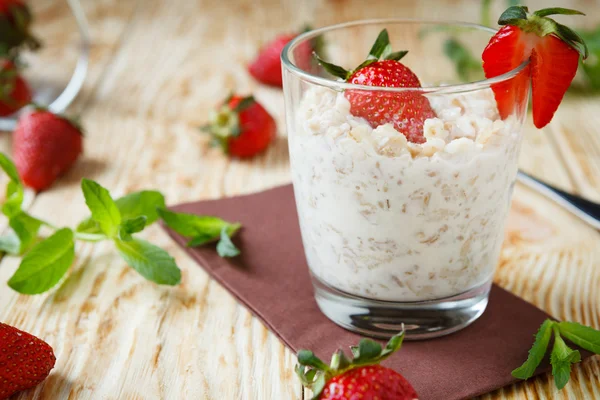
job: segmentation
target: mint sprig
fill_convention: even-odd
[[[167,226],[179,234],[190,239],[186,246],[193,247],[217,241],[217,251],[221,257],[234,257],[240,254],[239,250],[235,246],[231,241],[231,237],[240,229],[241,224],[237,223],[230,223],[220,218],[211,216],[201,216],[192,214],[175,212],[165,209],[158,209],[158,214]]]
[[[49,223],[31,215],[22,209],[24,189],[14,165],[6,155],[0,153],[0,166],[10,179],[7,188],[6,200],[0,209],[9,220],[10,231],[0,238],[0,250],[11,254],[24,255],[18,268],[7,284],[21,294],[38,294],[49,290],[59,283],[67,273],[75,258],[75,241],[112,241],[124,261],[146,279],[162,285],[178,285],[181,280],[181,273],[174,260],[165,250],[134,236],[159,219],[159,208],[166,216],[164,195],[156,191],[140,191],[114,200],[107,189],[90,179],[83,179],[81,185],[83,195],[92,215],[80,222],[75,231],[66,227],[58,228]],[[205,238],[204,242],[222,237],[218,253],[228,257],[240,254],[228,238],[241,227],[215,217],[189,216],[181,214],[176,217],[180,226],[194,226],[194,239]],[[38,234],[44,228],[55,232],[43,240]],[[205,223],[199,225],[198,220]]]
[[[535,340],[533,345],[529,352],[529,356],[522,366],[512,371],[512,375],[516,378],[523,379],[528,379],[533,376],[537,368],[545,356],[551,338],[554,337],[554,344],[551,352],[550,359],[551,365],[556,387],[560,390],[566,385],[569,379],[572,365],[581,361],[581,356],[578,350],[571,349],[566,343],[563,337],[580,347],[596,354],[600,354],[600,331],[594,329],[577,323],[569,322],[557,322],[548,319],[544,321],[535,336]]]

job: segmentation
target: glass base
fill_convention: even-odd
[[[359,334],[381,339],[386,339],[400,332],[403,324],[406,333],[405,340],[418,340],[434,338],[455,332],[467,326],[477,319],[484,311],[487,305],[491,282],[455,296],[435,300],[415,302],[406,302],[380,301],[352,295],[333,288],[312,275],[312,279],[315,291],[315,297],[321,311],[331,320],[344,328]]]

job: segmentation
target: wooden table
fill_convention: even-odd
[[[189,0],[83,0],[94,38],[90,76],[71,111],[82,114],[86,130],[84,158],[48,192],[28,196],[30,212],[62,225],[73,225],[87,213],[78,183],[83,176],[100,181],[117,196],[144,188],[158,188],[166,194],[168,204],[254,192],[290,181],[281,91],[260,86],[249,78],[244,67],[261,43],[282,31],[292,31],[309,21],[318,26],[354,19],[388,16],[478,20],[479,9],[474,1],[371,1],[366,8],[361,1]],[[54,346],[58,361],[52,375],[41,385],[15,398],[30,399],[309,399],[293,372],[296,357],[252,315],[176,246],[156,225],[143,234],[173,254],[183,273],[182,284],[175,288],[155,286],[126,266],[108,244],[78,244],[77,260],[67,281],[49,294],[28,297],[15,293],[2,283],[0,287],[0,320],[42,337]],[[514,204],[496,283],[558,317],[600,327],[600,235],[553,204],[520,187],[516,190]],[[528,120],[521,160],[522,169],[561,187],[600,201],[600,98],[580,97],[567,99],[549,126],[539,133]],[[211,148],[195,128],[206,121],[209,109],[232,89],[254,94],[277,117],[281,136],[267,153],[251,161],[230,160]],[[66,84],[76,55],[77,33],[65,2],[56,0],[30,1],[38,18],[36,30],[48,45],[29,75],[57,86]],[[574,368],[568,387],[558,394],[549,375],[508,387],[483,397],[487,399],[553,398],[586,399],[600,398],[600,357],[592,357]],[[587,25],[597,23],[600,6],[593,0],[568,1],[569,5],[588,12]],[[5,257],[0,264],[0,282],[6,282],[18,265],[18,258]],[[0,150],[9,152],[11,135],[0,135]],[[526,2],[534,9],[545,5],[542,0]]]

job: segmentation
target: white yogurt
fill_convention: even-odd
[[[343,94],[324,89],[312,89],[306,92],[296,116],[295,131],[289,135],[293,181],[305,252],[312,273],[328,285],[351,294],[375,299],[395,301],[422,301],[457,295],[490,281],[495,269],[503,237],[503,230],[517,169],[517,159],[520,136],[517,122],[500,120],[490,89],[462,95],[431,96],[430,101],[439,118],[427,119],[424,127],[426,142],[421,145],[410,143],[389,124],[372,129],[366,121],[350,114],[350,106]]]

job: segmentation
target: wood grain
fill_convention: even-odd
[[[237,0],[233,2],[206,0],[83,0],[95,38],[89,79],[72,110],[82,113],[87,128],[85,157],[52,190],[38,195],[27,193],[31,212],[63,225],[73,225],[87,214],[78,185],[82,176],[98,180],[117,196],[144,188],[161,188],[170,203],[254,192],[290,181],[285,131],[268,152],[251,161],[231,161],[209,147],[195,127],[206,121],[209,109],[231,89],[253,93],[274,114],[283,130],[283,103],[280,91],[259,86],[248,77],[244,67],[260,45],[279,32],[296,30],[306,22],[321,26],[342,21],[386,16],[477,20],[479,11],[470,0],[371,2],[367,8],[362,1]],[[78,257],[69,278],[50,294],[27,298],[0,285],[0,319],[44,338],[54,346],[59,362],[47,381],[15,399],[309,399],[293,375],[294,356],[263,325],[179,249],[157,226],[143,235],[172,253],[184,273],[181,286],[167,289],[145,281],[123,263],[108,244],[78,245]],[[501,261],[495,282],[557,317],[577,321],[600,328],[600,252],[600,235],[552,204],[526,189],[517,188]],[[520,162],[523,169],[556,185],[599,200],[600,144],[597,133],[599,99],[567,99],[554,122],[540,133],[528,124]],[[64,1],[40,0],[32,2],[38,17],[37,30],[50,46],[33,61],[29,73],[34,81],[59,86],[65,83],[76,54],[62,49],[76,43],[76,35]],[[548,375],[485,395],[482,399],[600,399],[600,360],[596,356],[575,367],[568,387],[558,393]],[[6,282],[18,265],[18,259],[6,256],[0,264],[0,282]],[[586,10],[591,15],[600,8],[593,0],[578,0],[565,5]],[[0,150],[9,150],[10,136],[0,135]],[[541,0],[527,2],[534,9],[545,3]]]

